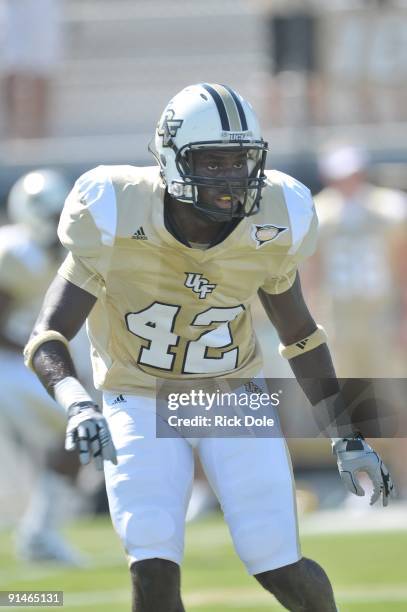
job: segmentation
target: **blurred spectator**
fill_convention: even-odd
[[[7,135],[12,138],[32,138],[45,136],[48,130],[52,81],[60,62],[62,50],[61,31],[61,22],[62,0],[4,0],[5,43],[2,61],[3,83],[3,100],[6,116],[6,127]]]
[[[317,36],[318,16],[314,0],[288,1],[274,0],[266,5],[270,5],[269,28],[269,41],[272,65],[273,81],[272,80],[270,107],[272,115],[271,119],[273,124],[304,125],[311,123],[317,123],[319,118],[319,91],[320,87],[318,72]]]
[[[318,39],[319,59],[323,85],[324,98],[321,102],[327,123],[365,123],[381,121],[406,121],[406,100],[407,90],[405,77],[407,69],[407,6],[404,0],[336,0],[332,2],[321,3]]]
[[[328,329],[338,374],[343,377],[383,377],[406,376],[407,351],[406,340],[402,333],[407,317],[406,298],[407,262],[406,255],[407,233],[407,197],[403,192],[375,186],[367,178],[368,158],[365,152],[352,146],[342,146],[331,149],[320,160],[320,172],[326,187],[315,199],[320,225],[319,247],[310,264],[313,274],[306,274],[314,294],[314,311],[318,318]]]
[[[268,103],[272,123],[298,127],[309,124],[358,123],[381,121],[405,121],[406,115],[407,26],[407,5],[404,0],[334,0],[327,2],[320,0],[262,0],[265,12],[269,13],[267,34],[272,64],[271,94]]]

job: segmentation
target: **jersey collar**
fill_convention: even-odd
[[[190,254],[195,253],[205,254],[208,258],[213,254],[230,247],[237,243],[244,231],[249,229],[248,220],[245,218],[236,221],[232,230],[227,225],[217,237],[216,244],[204,250],[196,249],[191,248],[187,241],[183,239],[170,216],[166,211],[165,206],[165,199],[166,189],[160,176],[155,183],[153,188],[152,217],[152,224],[162,241],[175,248],[189,252]]]

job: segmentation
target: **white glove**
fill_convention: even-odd
[[[95,403],[88,401],[83,401],[73,404],[68,411],[68,421],[65,442],[65,450],[70,451],[78,449],[81,464],[88,464],[93,457],[96,468],[103,471],[103,460],[109,460],[116,465],[117,461],[116,453],[106,419],[102,414],[99,408]]]
[[[373,484],[374,488],[370,503],[372,505],[378,500],[381,494],[383,495],[383,506],[387,506],[389,498],[395,496],[394,484],[388,469],[380,457],[361,436],[352,439],[348,438],[333,440],[332,447],[333,452],[336,456],[339,471],[342,481],[349,491],[359,496],[364,496],[365,492],[358,481],[357,472],[362,471],[367,473]]]

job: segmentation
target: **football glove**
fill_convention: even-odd
[[[389,498],[395,496],[394,484],[388,469],[380,457],[361,436],[354,438],[346,438],[333,441],[332,448],[334,455],[336,455],[339,472],[343,483],[350,492],[359,496],[364,496],[365,492],[357,478],[357,472],[361,471],[366,472],[373,484],[373,491],[370,503],[372,506],[382,494],[383,506],[387,506]]]
[[[66,431],[65,448],[68,451],[72,451],[78,448],[80,461],[83,465],[88,464],[93,457],[96,469],[103,470],[103,460],[110,460],[113,464],[117,464],[117,460],[116,453],[106,419],[101,412],[99,408],[95,403],[86,401],[75,403],[68,409],[68,422]]]

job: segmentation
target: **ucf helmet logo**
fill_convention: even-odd
[[[178,129],[182,126],[183,120],[179,119],[174,119],[174,114],[175,114],[173,109],[168,109],[161,123],[158,127],[157,133],[163,138],[163,146],[166,147],[170,146],[171,140],[176,136]]]

